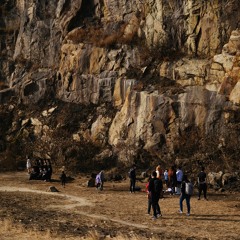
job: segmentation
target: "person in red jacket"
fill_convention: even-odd
[[[148,205],[147,214],[149,214],[150,215],[152,203],[151,194],[148,189],[150,180],[151,180],[151,175],[148,179],[148,181],[146,185],[146,189],[148,201]]]

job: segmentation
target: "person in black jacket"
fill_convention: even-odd
[[[198,196],[198,200],[200,200],[201,194],[203,190],[204,199],[207,200],[208,200],[206,194],[207,196],[207,183],[206,179],[207,177],[205,172],[205,168],[203,167],[202,166],[201,171],[198,175],[198,191],[199,189]]]
[[[156,218],[162,216],[160,208],[159,203],[160,196],[163,188],[162,180],[158,178],[157,179],[157,174],[154,170],[152,173],[152,177],[149,183],[148,190],[151,194],[152,207],[153,211],[153,220],[154,220],[158,219]]]
[[[135,193],[136,176],[136,166],[134,163],[133,165],[129,172],[130,184],[130,191],[131,193]]]
[[[61,183],[64,188],[65,188],[66,181],[66,177],[67,178],[65,173],[63,170],[62,173],[60,177]]]

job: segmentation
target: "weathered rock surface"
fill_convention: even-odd
[[[189,159],[189,163],[196,167],[203,164],[210,168],[221,167],[232,169],[239,169],[240,137],[240,45],[239,14],[240,2],[236,0],[226,2],[220,1],[173,0],[165,1],[115,0],[101,1],[97,0],[25,1],[2,0],[0,4],[1,50],[0,57],[0,160],[2,165],[9,161],[15,164],[26,154],[48,158],[53,158],[56,164],[86,169],[90,166],[111,166],[118,164],[130,164],[135,160],[145,167],[153,162],[162,162],[166,165],[174,163],[176,158]],[[8,104],[14,107],[9,109]]]

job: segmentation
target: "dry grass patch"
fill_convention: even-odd
[[[0,225],[1,239],[8,240],[6,239],[16,240],[14,239],[19,240],[19,236],[21,236],[21,239],[30,240],[34,239],[39,240],[46,240],[44,239],[54,240],[58,238],[54,237],[50,230],[39,232],[40,231],[35,231],[31,229],[28,229],[20,224],[16,223],[9,219],[4,219],[6,220],[0,221]]]
[[[113,46],[117,44],[127,44],[131,43],[136,35],[136,32],[132,32],[131,34],[124,34],[127,25],[128,24],[125,23],[121,24],[119,28],[113,31],[108,31],[103,28],[99,26],[90,26],[86,28],[81,28],[75,29],[68,34],[67,39],[71,41],[75,44],[83,43],[87,43],[92,44],[98,47],[109,47]]]

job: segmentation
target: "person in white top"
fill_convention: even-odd
[[[157,178],[160,179],[161,179],[162,171],[160,166],[159,164],[156,168]]]
[[[31,173],[31,166],[32,168],[31,164],[31,160],[27,157],[26,167],[29,174]]]

